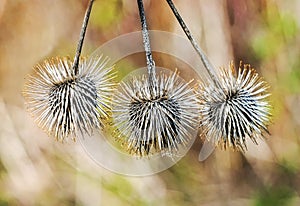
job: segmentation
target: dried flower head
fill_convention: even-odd
[[[225,148],[230,147],[244,151],[247,147],[245,141],[246,138],[250,138],[256,144],[256,138],[263,137],[263,132],[268,132],[267,127],[270,116],[270,107],[266,98],[270,95],[267,91],[268,86],[250,65],[240,63],[237,75],[233,64],[231,61],[229,69],[221,68],[220,83],[221,89],[213,84],[208,86],[201,85],[199,95],[201,107],[201,116],[202,118],[201,125],[203,129],[203,133],[208,139],[220,144]]]
[[[48,59],[34,67],[33,74],[29,76],[25,85],[23,93],[29,111],[36,119],[38,125],[50,135],[61,141],[68,137],[75,139],[79,134],[88,133],[90,136],[94,128],[100,128],[103,124],[101,119],[107,117],[110,106],[109,102],[113,84],[112,81],[113,76],[111,72],[112,68],[106,68],[107,58],[103,60],[101,58],[81,59],[78,68],[78,73],[76,76],[72,65],[72,61],[68,58],[62,58],[58,57],[56,58]]]
[[[114,100],[113,117],[118,136],[127,148],[129,153],[140,157],[147,156],[158,153],[170,156],[177,154],[181,145],[185,146],[195,133],[199,124],[198,116],[199,108],[197,105],[197,99],[193,89],[183,80],[179,78],[177,72],[169,76],[161,73],[157,78],[156,86],[152,87],[149,82],[149,77],[146,75],[142,75],[121,83],[118,91]]]

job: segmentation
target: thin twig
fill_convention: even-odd
[[[210,77],[215,84],[217,86],[221,88],[217,77],[214,72],[213,66],[209,61],[207,57],[195,40],[190,31],[186,25],[184,21],[176,8],[172,0],[166,0],[170,7],[172,11],[185,33],[192,45],[200,57],[202,62],[208,73]]]
[[[139,10],[140,20],[141,20],[142,32],[144,48],[146,53],[146,58],[148,73],[149,75],[150,85],[152,85],[152,87],[156,79],[155,74],[155,64],[152,58],[152,54],[151,49],[149,35],[148,31],[147,26],[146,18],[143,4],[143,0],[137,0],[137,2]]]
[[[83,43],[85,36],[85,32],[86,34],[87,27],[89,20],[90,15],[94,1],[95,0],[90,0],[88,7],[86,11],[82,26],[80,35],[76,52],[74,59],[73,66],[75,76],[76,75],[77,75],[79,71],[78,70],[79,61],[82,49]]]

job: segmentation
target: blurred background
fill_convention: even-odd
[[[216,66],[227,66],[232,59],[237,66],[240,60],[255,67],[270,85],[273,112],[272,122],[269,128],[271,135],[257,146],[251,146],[245,154],[229,150],[225,151],[218,149],[205,161],[199,163],[198,156],[202,143],[201,139],[197,138],[192,148],[185,157],[172,167],[165,171],[155,175],[144,177],[129,177],[115,174],[100,167],[92,161],[77,142],[60,143],[49,137],[35,125],[33,118],[27,113],[21,92],[26,77],[36,63],[48,57],[74,55],[83,17],[88,0],[0,0],[0,181],[0,205],[214,205],[253,205],[257,206],[276,205],[300,205],[300,89],[300,0],[258,0],[254,1],[238,0],[196,0],[174,1],[183,17],[198,41]],[[136,2],[127,0],[95,0],[84,46],[83,54],[88,55],[105,42],[122,34],[139,30],[140,26]],[[165,1],[145,0],[145,7],[150,29],[167,31],[183,35],[182,32]],[[160,64],[160,55],[156,54],[157,64]],[[120,69],[120,78],[126,71]],[[144,57],[138,60],[145,64]]]

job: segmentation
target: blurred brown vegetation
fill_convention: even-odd
[[[259,0],[255,1],[237,0],[188,0],[175,2],[183,17],[212,61],[217,66],[227,66],[230,60],[234,59],[236,64],[241,60],[254,66],[269,83],[272,94],[273,117],[270,129],[271,135],[257,146],[249,147],[249,151],[244,154],[238,152],[217,150],[205,162],[198,162],[198,155],[202,142],[199,137],[187,155],[173,167],[159,174],[140,178],[126,177],[112,173],[96,165],[84,152],[78,143],[70,143],[62,144],[54,141],[36,127],[33,120],[26,111],[21,93],[25,78],[35,64],[45,58],[58,55],[73,56],[86,5],[88,0],[0,0],[0,164],[0,205],[224,205],[300,205],[299,193],[300,189],[300,140],[300,31],[300,0]],[[121,34],[140,30],[140,25],[135,1],[119,0],[99,0],[95,3],[84,47],[84,54],[89,54],[105,42]],[[169,31],[183,35],[181,30],[164,1],[145,0],[146,10],[150,29]]]

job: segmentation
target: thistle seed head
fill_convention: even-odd
[[[148,156],[159,153],[163,156],[166,155],[170,156],[178,154],[180,148],[186,146],[193,136],[199,125],[198,115],[199,109],[196,96],[192,88],[190,88],[190,84],[179,78],[177,71],[170,75],[166,75],[162,73],[158,75],[153,88],[148,76],[142,75],[121,83],[118,91],[113,102],[113,119],[116,130],[117,136],[127,148],[128,152],[133,155],[140,157]]]
[[[199,94],[201,109],[201,126],[203,129],[203,134],[210,140],[218,144],[220,144],[225,148],[230,147],[244,151],[247,147],[245,141],[246,138],[250,138],[256,144],[256,138],[263,137],[264,132],[268,132],[267,127],[270,117],[270,106],[266,98],[270,95],[267,90],[268,86],[266,82],[260,78],[256,71],[247,64],[240,64],[237,74],[235,72],[234,64],[231,61],[229,69],[221,68],[220,82],[221,88],[211,85],[207,86],[201,85]]]
[[[107,58],[103,60],[101,58],[81,59],[79,65],[78,75],[75,75],[70,58],[65,58],[55,57],[57,58],[48,59],[41,63],[36,65],[33,70],[33,74],[29,76],[25,84],[23,93],[27,107],[30,113],[35,117],[37,124],[51,136],[55,136],[56,140],[62,141],[66,138],[69,137],[75,140],[77,136],[85,133],[92,134],[93,129],[103,127],[103,118],[106,118],[110,109],[110,97],[113,84],[112,82],[113,76],[111,72],[112,68],[106,68]]]

